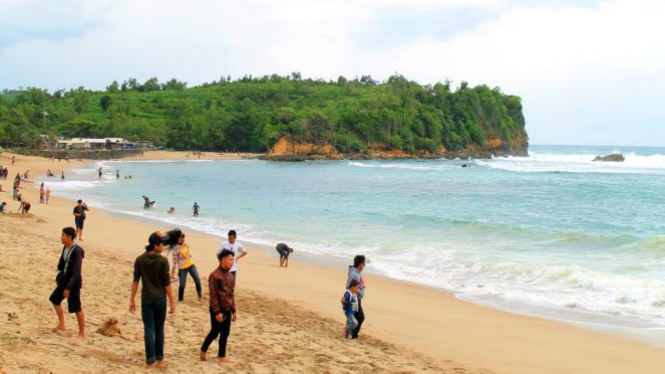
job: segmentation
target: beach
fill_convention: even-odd
[[[240,261],[237,291],[238,321],[232,328],[229,344],[232,371],[240,373],[553,373],[662,373],[665,369],[664,350],[646,343],[548,320],[509,313],[464,302],[441,290],[371,275],[363,304],[367,317],[359,341],[350,342],[342,338],[343,316],[339,302],[346,277],[346,268],[319,265],[315,261],[299,260],[297,252],[287,269],[279,268],[274,248],[249,246],[250,254]],[[9,167],[9,179],[4,181],[0,199],[8,202],[10,214],[0,215],[0,254],[4,260],[0,266],[0,345],[2,370],[11,373],[101,373],[136,372],[141,368],[144,357],[140,314],[133,315],[128,311],[132,266],[135,257],[141,254],[151,232],[170,228],[122,218],[91,206],[81,247],[85,248],[82,300],[87,319],[87,337],[85,343],[75,340],[76,322],[73,315],[67,315],[67,332],[51,333],[57,319],[47,298],[54,287],[55,268],[61,248],[59,240],[61,228],[73,225],[73,201],[59,197],[55,190],[49,205],[39,204],[38,191],[31,182],[22,191],[24,197],[33,204],[29,215],[17,215],[18,204],[11,200],[11,182],[15,173],[30,170],[31,179],[41,177],[49,167],[59,177],[60,168],[78,166],[78,160],[67,164],[40,158],[17,156],[17,165],[11,166],[10,153],[0,155],[0,165]],[[217,372],[221,369],[213,361],[198,362],[198,349],[209,328],[208,301],[197,302],[193,282],[189,279],[184,303],[178,303],[176,313],[167,317],[166,334],[166,357],[169,362],[168,372]],[[214,253],[221,243],[218,237],[187,231],[187,239],[203,280],[217,266]],[[96,332],[106,318],[117,318],[121,335],[106,336]],[[189,158],[183,153],[175,156],[169,152],[157,152],[139,156],[141,160],[164,160]]]

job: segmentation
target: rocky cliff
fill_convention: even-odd
[[[484,149],[475,143],[469,144],[465,149],[452,151],[447,150],[441,145],[435,153],[424,150],[420,150],[413,153],[409,153],[402,150],[392,150],[384,144],[377,143],[371,144],[366,152],[358,153],[339,153],[332,144],[320,145],[294,141],[287,136],[284,136],[278,140],[270,151],[263,159],[275,161],[335,160],[346,159],[407,159],[430,158],[464,159],[473,158],[485,158],[509,156],[528,156],[528,141],[523,136],[509,143],[503,141],[499,138],[493,138],[488,140]]]

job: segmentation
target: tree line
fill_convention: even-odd
[[[484,150],[488,139],[500,139],[508,144],[515,139],[526,139],[525,124],[520,98],[483,85],[471,87],[464,81],[454,90],[449,82],[422,85],[396,74],[381,83],[368,76],[352,79],[340,77],[335,81],[303,79],[298,72],[287,76],[274,75],[258,77],[247,76],[233,80],[227,77],[189,89],[187,83],[172,79],[162,84],[154,77],[142,83],[133,78],[121,82],[113,81],[103,92],[81,88],[52,92],[37,87],[16,91],[4,90],[0,95],[0,140],[23,143],[28,147],[38,147],[45,132],[52,139],[59,137],[122,137],[133,141],[146,140],[178,150],[265,152],[285,134],[295,141],[332,145],[340,152],[362,152],[376,144],[391,149],[413,152],[420,150],[435,152],[442,146],[449,150],[459,150],[474,145]]]

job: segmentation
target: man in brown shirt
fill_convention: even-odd
[[[234,262],[234,252],[230,250],[224,249],[218,255],[219,267],[210,274],[209,279],[211,329],[204,341],[200,353],[200,358],[203,362],[207,360],[207,351],[212,342],[220,335],[219,342],[218,363],[227,363],[231,361],[226,356],[226,349],[228,337],[230,333],[231,322],[236,322],[237,318],[234,296],[234,289],[235,281],[234,277],[230,272]]]

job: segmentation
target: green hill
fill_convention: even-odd
[[[122,83],[113,82],[105,91],[92,91],[82,88],[52,93],[36,88],[0,96],[0,143],[20,142],[37,147],[45,127],[49,136],[82,137],[122,137],[132,140],[148,140],[174,149],[199,150],[228,150],[265,152],[283,137],[292,142],[320,145],[330,144],[338,151],[344,153],[363,152],[375,147],[412,153],[454,151],[466,149],[487,150],[497,153],[525,153],[528,142],[520,98],[483,85],[470,87],[465,83],[453,91],[449,84],[422,85],[397,75],[380,84],[367,77],[351,80],[341,77],[336,81],[301,79],[298,73],[285,77],[275,75],[258,78],[246,77],[233,81],[224,77],[219,81],[191,88],[174,79],[161,85],[155,77],[141,84],[132,78]],[[48,114],[44,119],[44,107]]]

